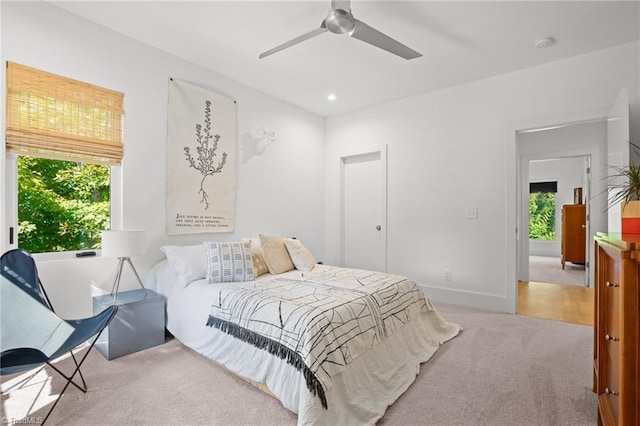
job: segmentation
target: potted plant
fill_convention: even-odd
[[[608,200],[608,208],[610,208],[618,203],[622,203],[621,209],[622,223],[622,234],[640,234],[640,164],[635,164],[631,162],[626,166],[610,166],[615,172],[609,178],[608,190],[609,195]],[[636,158],[640,160],[640,147],[629,141],[632,150]]]

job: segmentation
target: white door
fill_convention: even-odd
[[[342,265],[346,267],[367,269],[386,272],[386,156],[384,150],[379,150],[342,157]]]

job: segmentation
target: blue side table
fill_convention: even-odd
[[[165,297],[147,289],[137,289],[135,290],[118,293],[117,298],[118,311],[115,317],[101,335],[95,346],[107,360],[111,360],[126,355],[165,343]],[[109,294],[93,297],[93,311],[95,315],[114,303],[112,295]]]

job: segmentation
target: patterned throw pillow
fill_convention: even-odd
[[[254,271],[250,245],[248,242],[204,242],[207,249],[208,270],[207,268],[207,280],[209,283],[254,281]]]
[[[261,247],[259,238],[243,238],[241,242],[249,242],[251,249],[254,271],[255,279],[262,275],[268,273],[269,271],[264,260]]]

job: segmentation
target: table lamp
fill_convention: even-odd
[[[141,280],[130,258],[136,256],[144,254],[146,243],[146,230],[107,230],[102,232],[102,257],[114,257],[118,258],[118,263],[115,277],[111,292],[115,303],[116,300],[123,268],[125,261],[129,264],[135,275],[141,287],[144,288]]]

